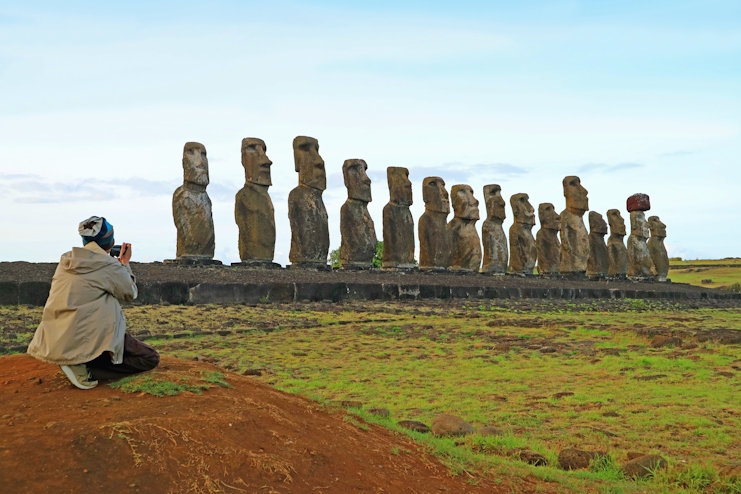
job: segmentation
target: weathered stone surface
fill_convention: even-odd
[[[482,255],[480,238],[476,229],[475,225],[479,218],[479,201],[474,198],[472,188],[467,185],[456,185],[451,188],[454,217],[447,226],[451,236],[451,246],[450,269],[454,271],[468,271],[477,272],[481,265]]]
[[[546,457],[538,453],[525,449],[513,449],[508,451],[509,455],[522,461],[535,466],[547,466],[547,461]]]
[[[549,203],[543,203],[539,205],[538,214],[541,227],[536,236],[537,263],[539,275],[550,275],[557,274],[560,268],[561,254],[561,243],[559,239],[560,226],[560,216],[555,210],[553,204]]]
[[[480,428],[476,431],[478,435],[485,436],[500,436],[504,434],[502,430],[492,426],[485,426]]]
[[[427,425],[421,422],[412,420],[404,420],[397,422],[397,425],[406,429],[422,433],[429,433],[430,429]]]
[[[445,189],[445,182],[439,177],[426,177],[423,182],[423,200],[425,204],[425,212],[420,218],[418,224],[418,233],[420,244],[420,257],[419,266],[420,270],[446,270],[449,266],[452,242],[450,232],[447,228],[447,217],[450,211],[449,195]]]
[[[503,274],[507,272],[507,268],[509,255],[507,238],[502,226],[503,222],[506,217],[505,210],[505,201],[501,195],[501,187],[496,184],[485,185],[483,190],[485,203],[487,212],[487,217],[482,226],[483,248],[483,264],[480,272],[488,274]]]
[[[383,210],[383,240],[384,244],[382,262],[382,268],[391,270],[402,269],[411,269],[415,267],[414,258],[415,241],[414,236],[414,221],[409,208],[412,204],[412,184],[408,177],[408,169],[400,167],[387,167],[387,176],[390,198]]]
[[[608,227],[601,214],[594,211],[590,211],[589,216],[590,229],[589,236],[589,248],[590,248],[586,274],[590,276],[601,277],[607,276],[609,268],[609,253],[604,238],[608,231]]]
[[[571,276],[583,274],[586,272],[589,255],[589,242],[587,230],[582,217],[588,209],[588,192],[581,184],[579,177],[573,176],[566,176],[563,181],[563,189],[566,200],[566,209],[561,214],[561,262],[559,272],[563,275]]]
[[[343,162],[343,170],[344,182],[348,192],[348,198],[341,209],[340,227],[341,233],[340,264],[342,268],[355,268],[370,269],[376,249],[377,239],[373,221],[366,205],[372,200],[371,193],[371,181],[367,174],[367,165],[365,161],[360,159],[350,159]]]
[[[648,195],[642,193],[638,193],[631,196],[627,199],[627,208],[628,212],[638,211],[642,211],[644,212],[650,210],[650,199]]]
[[[565,470],[572,470],[585,469],[589,467],[591,461],[596,458],[602,456],[606,456],[606,453],[602,452],[591,452],[572,448],[568,448],[563,450],[559,453],[558,460],[560,467]]]
[[[664,242],[666,235],[666,225],[661,222],[658,216],[652,216],[648,218],[648,223],[651,235],[647,243],[649,252],[654,265],[654,273],[657,277],[659,281],[666,281],[669,269],[669,261],[667,251]]]
[[[668,464],[664,458],[658,455],[646,455],[630,460],[622,466],[622,470],[627,477],[636,478],[644,478],[650,476],[657,470],[667,468]]]
[[[472,425],[461,418],[453,415],[445,414],[439,414],[433,418],[431,429],[433,433],[438,436],[461,436],[473,433],[474,429]]]
[[[651,277],[654,270],[653,262],[648,247],[647,242],[649,235],[648,225],[643,211],[634,211],[630,213],[631,233],[628,239],[627,245],[628,259],[629,262],[627,275],[632,278],[642,279]]]
[[[680,338],[673,336],[657,335],[651,339],[650,345],[652,348],[675,347],[682,347],[683,342]]]
[[[294,139],[293,144],[295,169],[299,174],[299,186],[291,191],[288,198],[288,213],[291,230],[291,245],[289,255],[289,259],[295,267],[326,267],[329,245],[328,215],[321,195],[326,188],[326,177],[324,162],[319,154],[318,140],[310,137],[300,136]]]
[[[628,265],[628,255],[624,240],[626,233],[626,228],[624,220],[621,215],[619,210],[615,209],[609,209],[607,214],[610,230],[610,235],[607,244],[609,259],[608,276],[613,277],[623,277],[627,275]]]
[[[272,261],[274,256],[276,233],[274,209],[268,190],[269,186],[272,185],[270,168],[272,164],[266,154],[266,145],[260,138],[244,138],[241,144],[241,161],[245,171],[245,185],[235,196],[235,218],[239,231],[238,243],[240,258],[243,262],[258,261]]]
[[[509,271],[512,274],[532,275],[535,265],[537,257],[537,252],[535,239],[532,234],[532,229],[535,223],[534,209],[528,200],[529,196],[523,193],[519,193],[512,196],[510,200],[514,218],[514,222],[509,231],[510,256]]]
[[[388,409],[380,408],[371,408],[366,411],[370,414],[378,416],[385,418],[387,418],[390,416],[390,412]]]
[[[177,230],[177,242],[176,255],[177,259],[212,259],[214,255],[215,243],[214,227],[212,213],[212,204],[205,189],[209,183],[208,161],[205,148],[202,144],[195,142],[189,142],[184,145],[182,164],[184,172],[184,183],[174,191],[172,206],[174,222]]]

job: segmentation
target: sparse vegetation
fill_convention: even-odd
[[[215,385],[222,387],[231,387],[225,379],[224,374],[218,371],[203,373],[198,377],[187,374],[168,372],[166,380],[158,371],[141,375],[133,375],[111,383],[110,387],[126,393],[145,393],[160,397],[167,396],[174,396],[184,392],[199,394]]]

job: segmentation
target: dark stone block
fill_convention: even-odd
[[[563,289],[559,288],[551,288],[549,289],[548,290],[548,298],[557,299],[563,298],[562,297],[562,295]]]
[[[296,300],[309,300],[313,302],[327,300],[334,302],[338,302],[347,298],[347,285],[344,283],[296,283]]]
[[[483,298],[483,294],[485,289],[481,287],[452,286],[454,287],[450,287],[451,295],[453,298],[464,299],[476,299]]]
[[[419,285],[419,298],[424,299],[449,299],[451,296],[451,292],[450,287],[443,286],[439,285]]]
[[[622,290],[618,289],[609,289],[610,294],[610,298],[617,299],[625,298],[624,297],[624,293]]]
[[[142,304],[159,304],[161,299],[160,288],[160,282],[152,282],[140,283],[142,282],[138,283],[137,282],[138,296],[135,302]]]
[[[637,298],[637,294],[636,290],[625,290],[625,298],[632,299],[633,299]]]
[[[399,300],[414,300],[420,298],[420,285],[398,285]]]
[[[509,296],[509,298],[513,299],[517,299],[522,298],[522,294],[520,289],[515,287],[507,287],[506,290]]]
[[[5,281],[0,283],[0,305],[18,305],[19,301],[19,285],[17,282]]]
[[[486,288],[485,286],[483,297],[486,299],[493,299],[500,298],[499,290],[497,287],[491,286],[487,286]]]
[[[348,283],[347,288],[348,298],[356,300],[380,300],[384,298],[383,285],[376,283],[372,284]]]
[[[183,282],[162,282],[160,286],[160,303],[168,303],[178,305],[186,304],[189,300],[189,287],[187,283]]]
[[[396,300],[400,298],[400,290],[399,285],[395,284],[382,284],[382,298],[385,300]]]
[[[283,303],[290,303],[296,300],[296,287],[294,283],[271,283],[269,286],[269,292],[268,299],[270,302]]]
[[[26,304],[34,306],[44,306],[49,294],[51,286],[51,282],[20,282],[19,287],[19,293],[18,304]]]
[[[575,298],[574,294],[574,290],[570,288],[563,288],[565,289],[561,289],[561,298],[564,299],[571,299]]]

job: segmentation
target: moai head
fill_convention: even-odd
[[[540,203],[538,210],[538,216],[542,230],[544,229],[560,231],[560,215],[556,211],[554,205],[550,203]]]
[[[271,178],[271,168],[272,163],[266,155],[266,146],[263,140],[256,138],[243,138],[241,148],[241,161],[245,171],[245,177],[246,181],[260,185],[268,186],[272,185]]]
[[[611,209],[607,211],[607,217],[609,224],[610,230],[612,234],[622,235],[626,235],[626,229],[625,222],[621,215],[620,211],[617,209]]]
[[[512,196],[511,195],[510,202],[513,212],[514,222],[526,225],[535,225],[535,215],[533,206],[530,204],[528,195],[524,193],[520,193]]]
[[[608,230],[607,224],[604,220],[601,214],[600,214],[592,210],[589,214],[590,233],[603,234],[601,235],[607,234]]]
[[[645,217],[645,213],[642,211],[634,211],[630,213],[631,235],[644,238],[648,238],[650,233],[649,231],[648,224]]]
[[[387,177],[390,195],[390,203],[400,206],[411,206],[413,202],[412,199],[412,184],[408,177],[409,173],[408,168],[398,167],[387,167]]]
[[[367,168],[366,162],[361,159],[345,160],[342,167],[344,180],[345,185],[348,191],[348,198],[366,202],[371,202],[371,181],[366,172]]]
[[[200,185],[206,187],[209,183],[208,161],[205,146],[196,142],[187,142],[184,147],[182,163],[184,172],[184,182]]]
[[[492,184],[488,185],[485,185],[483,190],[485,203],[488,217],[504,220],[506,218],[505,207],[505,201],[501,195],[501,187],[496,184]]]
[[[454,213],[454,217],[469,220],[477,220],[480,218],[479,211],[479,202],[473,195],[473,189],[468,185],[454,185],[451,190],[452,196],[452,202]]]
[[[652,216],[648,218],[648,223],[650,231],[652,237],[662,238],[666,238],[666,225],[661,222],[658,216]]]
[[[563,185],[564,195],[566,199],[566,209],[570,212],[577,214],[582,214],[588,210],[589,210],[588,200],[587,196],[588,192],[581,184],[579,177],[575,176],[568,176],[563,179]]]
[[[450,211],[450,207],[449,196],[445,188],[445,183],[441,177],[426,177],[423,181],[423,202],[424,200],[426,210],[448,214]]]
[[[318,152],[319,148],[318,141],[314,138],[303,136],[299,136],[294,139],[293,143],[295,167],[295,171],[299,173],[299,184],[314,188],[322,191],[326,189],[326,175],[324,166],[324,162]]]

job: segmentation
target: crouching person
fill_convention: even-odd
[[[113,379],[153,369],[159,364],[159,355],[154,348],[126,334],[126,322],[119,300],[129,302],[135,299],[138,294],[134,276],[128,264],[132,253],[131,244],[122,243],[120,257],[116,258],[109,255],[114,245],[114,229],[104,218],[94,216],[80,223],[78,228],[84,247],[76,247],[62,255],[52,281],[49,297],[44,308],[41,322],[28,349],[28,354],[44,362],[59,365],[72,384],[81,389],[91,389],[97,385],[99,379]]]

